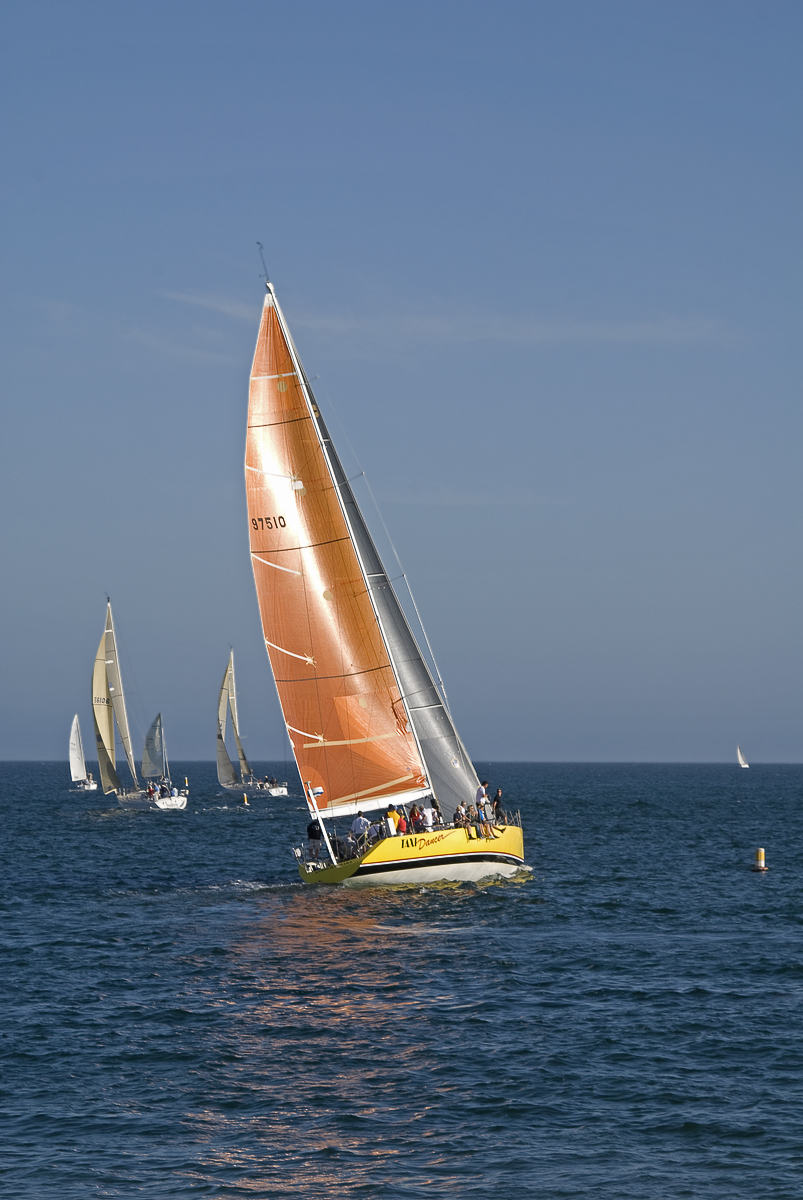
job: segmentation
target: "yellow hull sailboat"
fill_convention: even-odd
[[[475,803],[481,785],[451,718],[440,676],[426,663],[377,551],[319,409],[269,280],[267,286],[250,381],[245,467],[251,558],[264,636],[287,729],[313,822],[317,822],[327,861],[297,849],[298,871],[303,882],[386,884],[476,879],[513,874],[524,865],[521,822],[463,824],[462,811]],[[415,816],[414,805],[426,814],[426,826],[412,819],[409,835],[397,836],[394,821],[378,820],[371,831],[343,840],[327,829],[329,819],[390,810]]]
[[[306,882],[347,884],[351,886],[406,884],[430,884],[435,882],[481,880],[495,875],[512,876],[523,867],[523,838],[518,816],[513,824],[496,827],[492,838],[485,838],[470,827],[450,827],[434,828],[428,833],[384,837],[363,853],[336,863],[309,860],[300,849],[296,851],[301,878]]]

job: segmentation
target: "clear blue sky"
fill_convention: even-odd
[[[2,758],[64,758],[73,711],[91,745],[90,674],[108,591],[114,604],[136,741],[161,709],[173,757],[212,758],[216,692],[233,643],[247,746],[255,759],[283,754],[282,729],[260,631],[248,556],[242,469],[247,380],[261,301],[257,239],[336,438],[341,426],[370,481],[417,597],[463,738],[475,759],[729,760],[738,739],[755,761],[803,761],[800,336],[802,7],[799,3],[685,2],[251,2],[27,3],[0,13],[2,277]]]

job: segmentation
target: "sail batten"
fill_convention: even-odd
[[[362,796],[364,807],[376,807],[395,796],[434,793],[444,807],[475,797],[476,776],[394,592],[325,425],[271,286],[264,305],[251,376],[245,465],[252,562],[264,636],[288,730],[319,729],[314,742],[292,745],[302,780],[324,790],[318,801],[321,812]],[[278,559],[299,574],[286,578],[273,571]],[[309,648],[293,668],[289,646]],[[421,701],[411,708],[409,697]]]

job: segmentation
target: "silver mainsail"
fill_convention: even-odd
[[[169,774],[161,715],[159,713],[152,723],[145,738],[142,760],[142,774],[144,778],[169,778]]]

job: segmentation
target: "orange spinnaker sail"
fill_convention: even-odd
[[[329,465],[313,399],[305,394],[298,364],[270,290],[266,296],[251,376],[245,468],[251,555],[263,631],[289,735],[302,780],[324,790],[317,800],[320,810],[374,808],[394,797],[419,793],[429,785]]]

